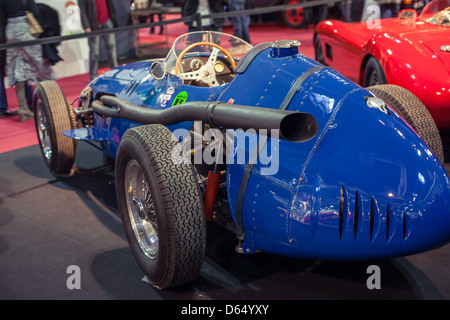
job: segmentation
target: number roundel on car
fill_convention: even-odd
[[[172,105],[173,106],[186,102],[187,98],[188,95],[186,91],[181,91],[183,92],[178,93],[176,97],[174,99]]]

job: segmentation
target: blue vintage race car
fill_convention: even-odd
[[[151,282],[158,288],[167,288],[189,282],[199,274],[205,251],[206,221],[216,221],[234,230],[238,240],[237,251],[243,253],[266,252],[300,258],[346,260],[385,258],[414,254],[442,246],[450,240],[450,181],[442,165],[442,146],[436,126],[423,104],[411,93],[399,87],[384,85],[364,89],[330,68],[313,61],[300,53],[298,41],[284,40],[252,46],[228,34],[212,32],[196,32],[179,36],[165,59],[144,61],[123,65],[106,72],[90,83],[81,93],[77,103],[70,105],[55,81],[41,82],[36,89],[34,103],[36,127],[44,160],[55,175],[71,175],[78,140],[98,141],[102,151],[115,160],[115,179],[118,205],[130,247],[138,263]],[[398,114],[405,109],[414,116],[405,120]]]

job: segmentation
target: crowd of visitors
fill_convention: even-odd
[[[31,106],[33,87],[36,83],[43,80],[53,79],[51,66],[64,59],[58,55],[57,44],[43,45],[14,46],[4,50],[0,50],[0,118],[18,115],[21,122],[34,118]],[[10,43],[34,40],[39,37],[60,35],[59,23],[57,13],[48,5],[40,3],[36,4],[35,0],[0,0],[0,43]],[[251,44],[249,28],[251,15],[235,13],[254,8],[254,0],[184,0],[181,6],[182,17],[197,16],[187,22],[188,32],[199,30],[221,31],[226,19],[222,17],[218,18],[207,18],[208,15],[229,11],[234,35]],[[82,27],[86,33],[98,30],[111,30],[117,26],[116,14],[113,0],[78,0]],[[100,39],[104,44],[110,68],[118,65],[115,32],[105,34],[88,37],[89,53],[89,75],[91,79],[97,78],[98,71],[100,47]],[[360,21],[364,5],[367,0],[351,0],[352,8],[344,7],[345,1],[336,4],[343,18],[347,21]],[[372,0],[378,3],[383,18],[396,15],[400,9],[401,0]],[[328,6],[324,5],[305,9],[305,17],[315,24],[328,17]],[[15,88],[18,104],[18,111],[11,111],[8,104],[4,83],[6,76],[8,80],[8,85]],[[41,34],[31,34],[27,12],[32,13],[44,30]],[[163,7],[166,1],[158,0],[149,0],[149,5]]]

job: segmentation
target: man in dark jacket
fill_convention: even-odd
[[[78,0],[78,4],[80,9],[81,22],[85,32],[89,32],[104,29],[112,29],[117,26],[116,16],[112,0]],[[108,58],[109,66],[112,68],[117,66],[117,57],[115,37],[115,33],[111,33],[99,36],[89,37],[88,40],[90,50],[89,59],[89,71],[91,80],[97,77],[98,73],[99,51],[100,46],[99,39],[100,36],[105,46],[106,52]]]
[[[4,82],[5,75],[6,57],[6,50],[0,50],[0,118],[16,115],[18,111],[13,111],[9,110],[7,100],[6,92]],[[6,43],[5,26],[6,28],[6,18],[3,12],[0,12],[0,44]]]
[[[186,0],[183,5],[182,12],[183,17],[191,16],[197,13],[203,15],[207,15],[226,11],[225,4],[226,6],[226,1],[218,0]],[[217,18],[213,19],[201,19],[201,28],[204,30],[221,31],[224,23],[224,18]],[[200,30],[200,26],[197,25],[197,21],[191,21],[185,23],[189,26],[188,32]]]
[[[40,36],[40,38],[60,36],[61,34],[61,30],[58,11],[44,3],[37,3],[41,16],[41,20],[45,21],[45,24],[43,24],[43,32]],[[43,44],[42,47],[43,56],[48,64],[54,65],[58,62],[64,60],[59,56],[59,52],[57,48],[60,44],[60,42],[56,42],[58,43]]]

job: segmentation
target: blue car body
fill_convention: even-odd
[[[414,254],[442,246],[450,240],[450,180],[442,165],[426,144],[396,112],[389,108],[369,108],[365,100],[373,94],[342,76],[337,71],[323,66],[291,48],[266,45],[258,48],[253,56],[228,83],[212,87],[199,87],[186,84],[171,72],[158,79],[152,75],[151,69],[156,60],[143,61],[120,66],[106,72],[88,85],[94,100],[101,95],[112,95],[137,106],[159,110],[169,109],[181,93],[186,101],[232,102],[239,105],[304,112],[314,116],[318,125],[318,133],[311,139],[302,143],[273,138],[264,141],[272,152],[279,151],[270,158],[278,165],[274,174],[263,174],[269,165],[258,160],[255,164],[231,162],[226,166],[226,201],[234,221],[241,224],[242,253],[251,253],[260,251],[301,258],[324,259],[362,259],[385,258]],[[115,159],[122,136],[127,129],[141,124],[126,119],[105,117],[95,113],[95,127],[65,131],[66,135],[76,139],[103,141],[104,152]],[[189,130],[194,122],[185,121],[169,126],[170,130],[182,129]],[[247,143],[235,145],[235,151],[243,150],[249,155],[254,151]]]

